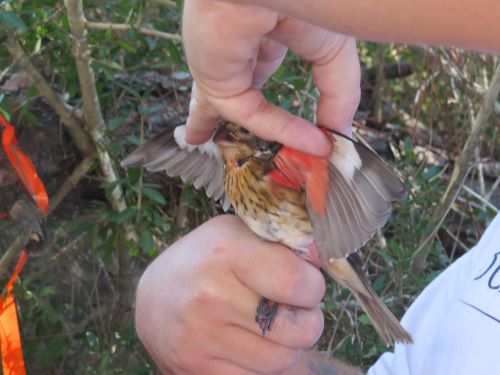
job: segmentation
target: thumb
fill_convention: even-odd
[[[220,119],[220,116],[207,99],[205,95],[198,87],[194,81],[192,88],[191,98],[190,102],[189,113],[186,123],[186,142],[190,144],[201,144],[205,142],[210,138]]]

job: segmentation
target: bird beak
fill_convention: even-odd
[[[213,142],[219,146],[220,147],[230,147],[234,146],[234,142],[235,140],[233,136],[230,131],[229,131],[225,125],[219,125],[214,134],[213,138]]]

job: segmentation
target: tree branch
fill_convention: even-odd
[[[94,162],[95,160],[95,155],[91,155],[84,158],[77,166],[70,175],[59,188],[57,192],[50,198],[49,214],[60,204],[67,195],[78,183],[86,174]]]
[[[171,7],[176,8],[177,6],[176,2],[171,0],[150,0],[150,2],[155,3],[162,6]]]
[[[7,269],[30,240],[31,233],[27,232],[23,232],[23,233],[19,235],[4,253],[0,260],[0,277],[3,277],[6,273]]]
[[[487,120],[491,114],[500,91],[500,64],[498,64],[486,94],[483,98],[481,107],[474,120],[471,131],[462,150],[456,162],[449,182],[446,190],[439,204],[434,211],[429,227],[433,229],[426,238],[422,241],[414,255],[411,267],[412,273],[418,273],[424,268],[430,249],[428,245],[434,237],[441,226],[451,206],[455,200],[474,161],[474,150],[480,141],[480,137],[484,130],[487,124]]]
[[[179,34],[175,34],[163,32],[153,29],[146,28],[141,26],[134,27],[128,24],[109,23],[86,21],[85,19],[85,26],[90,29],[103,30],[123,31],[136,30],[140,33],[144,35],[167,40],[181,41],[181,37]]]
[[[85,155],[89,155],[94,149],[91,141],[83,129],[79,120],[65,104],[41,74],[32,64],[28,55],[19,41],[11,34],[4,43],[10,53],[16,60],[19,65],[28,75],[39,92],[59,116],[68,132],[79,150]]]
[[[73,51],[83,98],[84,118],[86,125],[90,132],[91,137],[96,145],[98,157],[104,178],[107,183],[114,183],[118,179],[110,156],[102,142],[105,124],[101,109],[95,84],[95,77],[90,65],[90,50],[88,42],[82,3],[82,0],[65,0],[64,2],[67,10],[71,33],[73,40]],[[112,207],[117,211],[121,212],[127,208],[123,195],[122,187],[118,183],[114,188],[109,198]]]

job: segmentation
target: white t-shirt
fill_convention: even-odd
[[[403,375],[415,374],[444,375],[483,375],[500,374],[500,215],[496,216],[476,246],[452,264],[429,285],[414,302],[403,317],[402,324],[412,335],[415,343],[411,345],[396,345],[393,353],[384,353],[368,371],[368,375],[384,375],[388,374]]]

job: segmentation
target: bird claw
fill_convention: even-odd
[[[263,336],[265,336],[266,332],[271,330],[273,321],[278,309],[278,303],[270,301],[266,298],[262,298],[259,303],[256,311],[255,320],[258,324]]]

